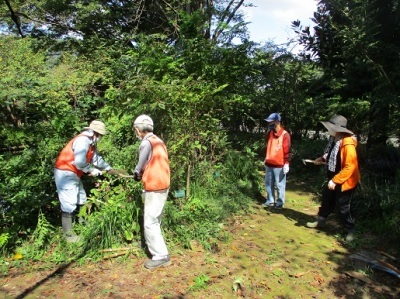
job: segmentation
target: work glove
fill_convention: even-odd
[[[96,168],[94,168],[90,173],[90,175],[94,177],[98,176],[102,174],[102,171]]]
[[[336,185],[331,179],[328,183],[328,189],[330,190],[334,190],[336,186]]]
[[[136,172],[134,172],[134,180],[136,181],[140,181],[141,180],[141,176]]]
[[[283,174],[287,174],[289,171],[289,164],[285,164],[283,167]]]

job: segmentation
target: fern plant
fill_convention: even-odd
[[[4,247],[5,247],[8,242],[10,235],[9,237],[9,233],[3,233],[1,234],[0,235],[0,249]]]

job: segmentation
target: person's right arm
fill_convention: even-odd
[[[151,150],[152,150],[150,141],[146,140],[143,140],[140,145],[139,150],[139,159],[134,171],[136,177],[140,180],[143,174],[146,165],[150,159],[151,157]]]

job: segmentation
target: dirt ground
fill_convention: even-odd
[[[121,257],[109,259],[97,264],[78,265],[74,263],[59,266],[55,268],[38,270],[34,265],[29,269],[11,269],[8,275],[1,277],[0,298],[116,298],[168,298],[173,299],[206,298],[377,298],[400,298],[400,279],[379,270],[373,270],[364,263],[350,259],[350,255],[360,250],[390,250],[383,243],[379,247],[375,245],[375,238],[365,234],[358,233],[355,245],[343,242],[343,232],[333,219],[327,229],[320,231],[306,228],[305,223],[314,219],[318,207],[311,199],[311,195],[303,191],[301,186],[288,186],[286,209],[276,210],[263,208],[260,201],[256,199],[249,212],[238,214],[224,227],[228,241],[222,242],[210,252],[193,243],[193,251],[170,246],[172,266],[149,271],[142,267],[147,258],[143,252],[133,252],[126,258]]]

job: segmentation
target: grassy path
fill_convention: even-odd
[[[287,193],[287,204],[285,209],[278,211],[262,208],[260,202],[255,202],[249,210],[238,214],[229,225],[225,226],[227,242],[222,242],[209,253],[194,243],[191,251],[172,248],[172,266],[151,271],[142,268],[146,257],[142,254],[132,254],[128,260],[111,259],[95,265],[65,265],[56,269],[35,270],[13,269],[7,277],[1,277],[0,298],[163,298],[178,299],[201,298],[386,298],[397,298],[400,294],[398,281],[384,273],[382,279],[372,280],[362,273],[355,271],[348,258],[349,252],[356,250],[342,241],[341,229],[332,220],[326,231],[311,230],[305,227],[305,223],[313,219],[318,207],[311,199],[311,195],[304,192],[300,186],[289,186]]]

